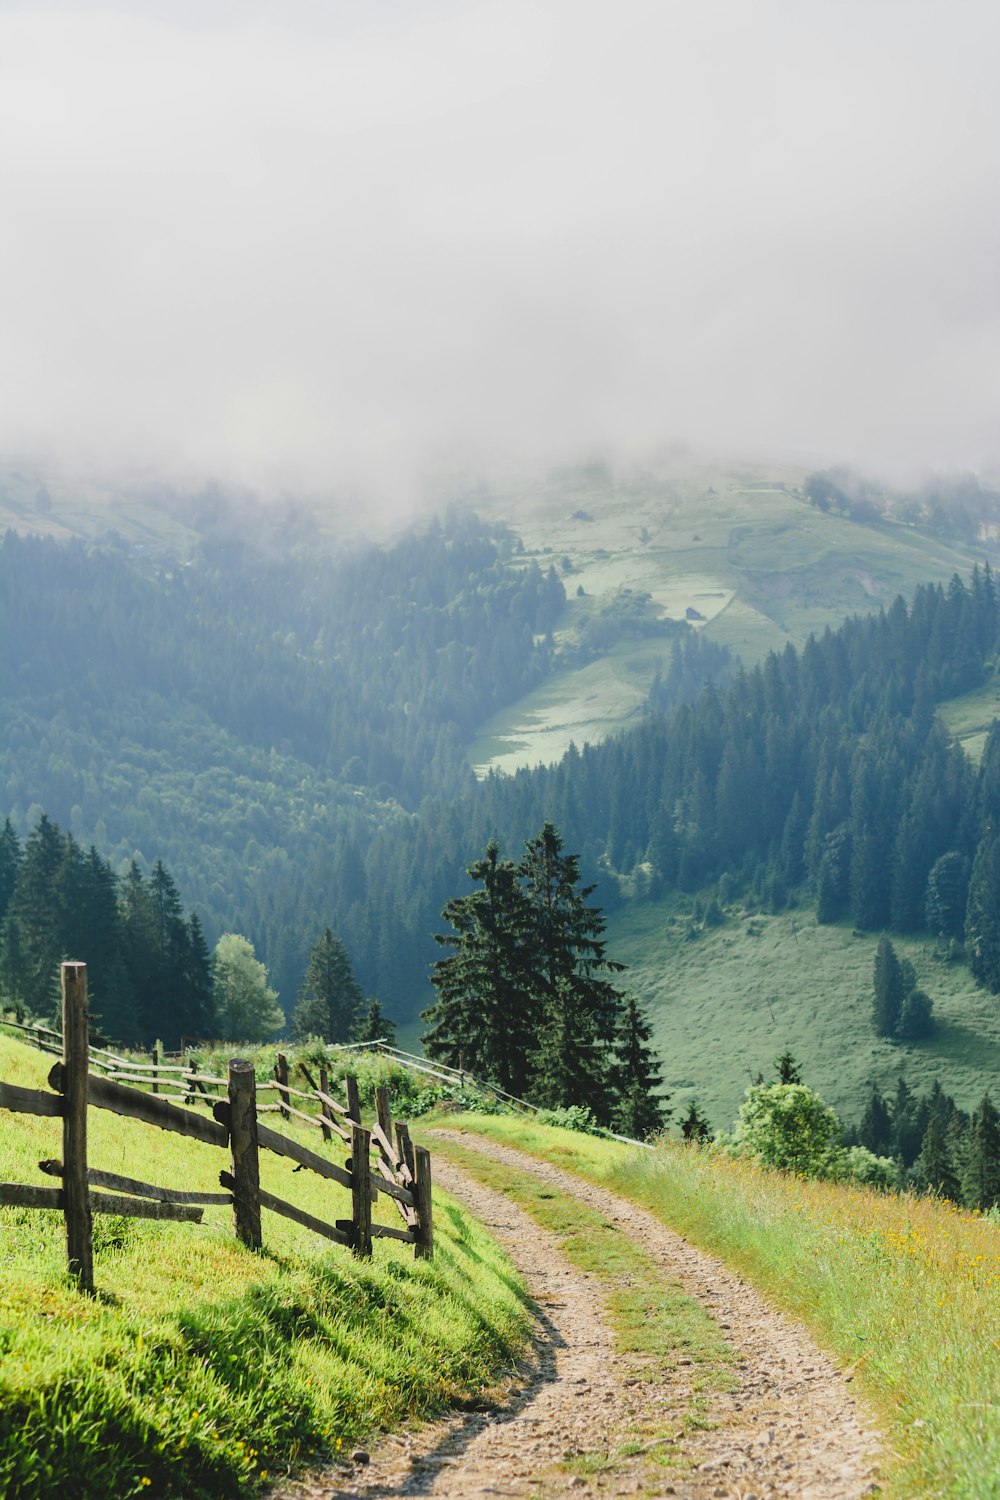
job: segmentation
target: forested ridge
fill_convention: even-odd
[[[492,838],[514,858],[545,820],[556,824],[603,908],[673,888],[702,892],[721,880],[777,910],[793,891],[817,899],[821,921],[847,917],[862,931],[930,929],[964,949],[979,981],[1000,990],[1000,741],[992,735],[977,772],[935,719],[935,703],[976,686],[995,668],[1000,611],[994,577],[987,567],[824,633],[698,695],[702,683],[727,665],[695,631],[681,629],[639,728],[600,745],[571,750],[558,765],[474,783],[462,750],[471,726],[542,677],[559,658],[552,632],[566,596],[558,576],[522,559],[512,533],[459,512],[383,547],[360,545],[332,559],[315,551],[213,546],[189,563],[152,559],[114,542],[66,545],[8,534],[0,548],[2,810],[25,839],[44,811],[122,877],[164,863],[212,939],[227,928],[248,934],[288,1006],[298,989],[311,946],[326,926],[342,937],[363,989],[404,1020],[424,1006],[442,907],[463,889],[463,871]]]

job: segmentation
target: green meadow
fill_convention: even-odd
[[[934,1002],[935,1032],[927,1041],[907,1044],[876,1037],[871,1023],[872,981],[877,934],[855,934],[847,924],[819,926],[811,908],[774,914],[748,913],[737,904],[728,908],[725,924],[691,935],[690,902],[672,895],[660,901],[631,904],[608,919],[608,951],[629,966],[624,978],[646,1004],[676,1114],[697,1096],[715,1128],[730,1129],[748,1083],[760,1072],[771,1081],[773,1058],[789,1047],[799,1062],[805,1079],[849,1122],[859,1119],[873,1083],[890,1094],[901,1071],[912,1088],[924,1093],[937,1077],[963,1108],[973,1108],[1000,1075],[1000,1012],[995,997],[976,986],[966,966],[939,957],[933,939],[892,936],[898,954],[913,961],[919,983]]]
[[[251,1493],[270,1478],[309,1461],[331,1460],[370,1434],[477,1396],[510,1367],[527,1337],[528,1317],[522,1285],[495,1243],[445,1194],[436,1194],[435,1258],[415,1262],[411,1247],[380,1241],[368,1262],[264,1210],[264,1253],[254,1254],[236,1242],[229,1208],[206,1207],[200,1226],[95,1215],[95,1297],[76,1293],[67,1279],[62,1214],[40,1210],[0,1208],[0,1493],[22,1497],[91,1497],[175,1494],[214,1500]],[[89,1111],[90,1165],[168,1186],[216,1191],[225,1152],[100,1110]],[[38,1159],[61,1155],[60,1121],[2,1112],[0,1179],[52,1186],[38,1170]],[[268,1153],[262,1153],[262,1186],[320,1218],[350,1217],[349,1193]],[[51,1059],[0,1035],[0,1079],[43,1088]],[[316,1149],[315,1132],[284,1127]]]

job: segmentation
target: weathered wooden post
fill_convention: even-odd
[[[370,1164],[371,1132],[357,1124],[351,1124],[351,1149],[352,1215],[354,1230],[354,1253],[359,1256],[368,1256],[372,1255],[371,1210],[371,1169]]]
[[[288,1070],[287,1057],[284,1053],[278,1052],[274,1071],[277,1082],[280,1101],[280,1114],[285,1121],[290,1120],[288,1085]]]
[[[162,1044],[158,1039],[153,1048],[152,1053],[153,1070],[152,1077],[152,1094],[159,1094],[159,1071],[162,1055]]]
[[[63,1187],[69,1273],[82,1291],[93,1293],[92,1219],[87,1180],[87,1102],[89,1057],[87,972],[85,963],[65,962],[61,966],[63,1049]]]
[[[379,1129],[386,1143],[391,1147],[393,1140],[393,1126],[388,1087],[378,1086],[375,1091],[375,1099],[376,1117]],[[393,1163],[391,1157],[384,1144],[380,1141],[380,1155],[383,1161],[392,1169]]]
[[[361,1116],[358,1083],[356,1077],[348,1075],[344,1081],[349,1119],[357,1124],[361,1124]]]
[[[234,1222],[238,1238],[251,1249],[259,1250],[262,1245],[255,1077],[253,1063],[242,1059],[231,1059],[228,1070],[228,1087],[230,1111],[230,1140],[233,1178]]]
[[[415,1258],[433,1259],[432,1185],[431,1177],[430,1152],[425,1148],[418,1145],[415,1149],[415,1180],[414,1192],[418,1217],[419,1239],[415,1247]]]
[[[323,1140],[328,1141],[332,1139],[332,1131],[328,1122],[328,1117],[326,1112],[327,1106],[320,1101],[320,1116]],[[320,1093],[329,1094],[329,1088],[328,1069],[322,1064],[319,1071],[320,1081]]]
[[[395,1141],[398,1154],[409,1174],[410,1184],[415,1181],[415,1164],[414,1149],[407,1124],[397,1121],[394,1126]]]

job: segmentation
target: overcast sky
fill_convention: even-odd
[[[986,467],[1000,458],[1000,10],[996,0],[468,0],[179,0],[104,6],[0,3],[0,450],[111,468],[322,490],[360,482],[371,494],[412,491],[439,468],[550,463],[605,450],[639,458],[681,441],[709,450],[890,466]]]

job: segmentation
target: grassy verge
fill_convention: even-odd
[[[635,1242],[595,1210],[551,1190],[531,1174],[514,1171],[454,1142],[437,1140],[435,1151],[448,1157],[481,1182],[506,1194],[538,1223],[557,1237],[562,1251],[574,1267],[599,1277],[608,1289],[608,1306],[619,1350],[636,1357],[633,1377],[646,1380],[675,1369],[681,1360],[690,1367],[691,1390],[680,1422],[687,1430],[712,1427],[710,1392],[731,1388],[733,1355],[714,1318],[657,1267]],[[646,1422],[618,1454],[582,1453],[567,1461],[567,1470],[585,1474],[614,1467],[617,1458],[626,1458],[663,1436],[662,1423]],[[680,1458],[675,1444],[656,1442],[656,1461],[676,1468]],[[677,1431],[678,1416],[671,1412],[669,1431]]]
[[[235,1241],[229,1209],[206,1209],[202,1226],[99,1217],[95,1220],[95,1299],[80,1297],[67,1283],[62,1215],[34,1210],[0,1209],[0,1493],[19,1497],[171,1495],[224,1497],[244,1494],[286,1467],[336,1453],[376,1429],[428,1414],[482,1391],[512,1362],[528,1333],[522,1286],[499,1249],[455,1204],[439,1196],[434,1262],[415,1262],[410,1249],[381,1241],[365,1264],[287,1221],[264,1213],[265,1254],[253,1255]],[[212,1190],[225,1157],[221,1151],[102,1112],[91,1111],[89,1153],[93,1165],[163,1184]],[[51,1184],[36,1168],[39,1158],[60,1155],[60,1121],[3,1114],[0,1138],[0,1179]],[[350,1215],[347,1192],[264,1153],[262,1185],[325,1220]],[[41,1086],[51,1060],[0,1036],[0,1079],[29,1086]]]
[[[810,1323],[825,1346],[851,1367],[882,1419],[886,1436],[886,1489],[894,1496],[982,1500],[1000,1496],[1000,1234],[996,1226],[943,1203],[809,1182],[668,1143],[654,1154],[516,1119],[448,1116],[448,1121],[548,1159],[643,1204],[703,1248],[716,1252],[784,1306]]]

